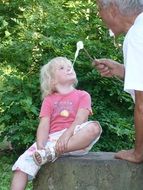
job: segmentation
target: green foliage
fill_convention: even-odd
[[[2,0],[0,8],[0,36],[1,40],[0,49],[0,111],[1,115],[0,122],[1,142],[6,137],[11,141],[15,149],[21,151],[30,145],[34,141],[38,122],[38,116],[41,103],[39,84],[39,70],[42,65],[55,56],[66,56],[73,61],[77,41],[82,40],[86,48],[90,52],[91,56],[99,58],[106,57],[123,62],[122,61],[121,46],[123,38],[117,39],[114,45],[114,40],[110,38],[107,30],[99,17],[94,1],[82,1],[52,0],[46,1],[32,0],[20,0],[6,1]],[[113,151],[125,147],[131,147],[134,139],[133,131],[132,127],[133,123],[131,116],[133,111],[131,98],[127,94],[123,92],[123,84],[116,79],[111,80],[100,77],[96,70],[92,68],[89,60],[85,53],[81,51],[75,66],[79,81],[78,88],[85,89],[91,94],[93,103],[93,110],[94,114],[91,119],[97,119],[101,124],[103,128],[103,134],[100,141],[95,149],[109,151]]]
[[[1,177],[0,186],[2,190],[5,190],[10,189],[11,176],[12,172],[10,172],[11,170],[12,164],[11,160],[12,162],[12,158],[8,155],[8,159],[6,155],[0,155],[0,169]]]
[[[36,83],[31,86],[32,81],[27,78],[23,77],[23,75],[16,71],[11,71],[11,72],[7,74],[3,74],[1,78],[4,80],[1,95],[1,107],[1,114],[0,123],[2,124],[3,128],[1,135],[2,138],[6,136],[8,140],[12,141],[13,147],[17,149],[20,149],[20,147],[26,145],[28,146],[35,138],[35,131],[37,127],[38,121],[37,123],[38,114],[39,110],[37,109],[39,100],[37,104],[37,96],[41,94],[35,95],[35,94],[37,90],[37,86]]]

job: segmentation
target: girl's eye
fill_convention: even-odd
[[[65,68],[62,66],[61,65],[60,70],[63,70]]]

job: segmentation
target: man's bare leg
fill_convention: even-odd
[[[134,116],[135,132],[135,148],[131,150],[122,151],[118,152],[115,156],[115,158],[123,159],[128,161],[136,163],[140,163],[143,162],[143,92],[141,91],[135,91],[135,103]]]

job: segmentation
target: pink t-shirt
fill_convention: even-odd
[[[46,117],[46,116],[50,117],[50,129],[49,133],[51,133],[65,129],[70,127],[72,123],[75,119],[78,109],[82,108],[87,109],[89,110],[89,114],[93,113],[92,112],[91,105],[91,98],[89,94],[85,91],[74,89],[73,91],[65,95],[57,93],[52,94],[45,97],[42,104],[40,113],[40,117]]]

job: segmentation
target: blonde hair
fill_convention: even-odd
[[[60,62],[61,63],[68,63],[72,65],[71,61],[69,60],[65,57],[57,57],[55,58],[54,58],[48,62],[48,63],[43,66],[42,66],[40,74],[40,85],[41,83],[40,88],[41,86],[42,99],[48,95],[54,93],[56,90],[53,85],[52,81],[54,78],[54,72],[56,64]],[[78,82],[77,78],[74,82],[73,86],[76,86]]]

